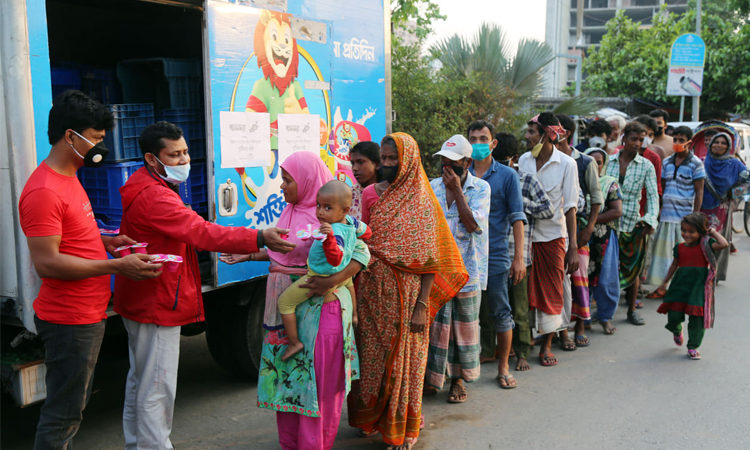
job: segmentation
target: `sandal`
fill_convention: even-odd
[[[563,351],[573,351],[577,350],[576,343],[573,339],[568,339],[566,340],[561,340],[560,342],[560,346]]]
[[[439,390],[432,386],[425,384],[424,388],[423,389],[423,396],[432,396],[437,394]]]
[[[701,358],[701,356],[699,352],[695,349],[688,349],[688,357],[692,360],[700,360]]]
[[[586,347],[590,345],[590,342],[585,334],[583,335],[576,335],[575,338],[575,345],[578,347]]]
[[[378,434],[379,432],[378,430],[374,430],[370,432],[366,432],[362,429],[359,429],[357,433],[357,437],[362,438],[366,438],[371,437]]]
[[[553,353],[550,352],[545,354],[540,354],[539,357],[541,365],[546,367],[553,366],[557,365],[558,363]],[[554,361],[548,361],[553,358],[555,358]]]
[[[513,389],[517,387],[517,384],[514,385],[510,383],[510,380],[515,378],[512,374],[506,375],[499,374],[496,378],[500,388],[505,389]],[[501,380],[504,380],[506,384],[504,386],[501,382]]]
[[[666,290],[660,287],[655,290],[646,296],[645,298],[650,299],[659,299],[664,298],[667,292]]]
[[[635,305],[635,309],[643,309],[644,307],[644,305],[642,301],[638,300],[636,300]]]
[[[679,334],[674,334],[674,343],[678,346],[682,346],[684,342],[683,331],[682,332],[681,330]]]
[[[451,386],[451,390],[448,399],[448,403],[464,403],[468,398],[467,392],[463,384],[463,383]]]

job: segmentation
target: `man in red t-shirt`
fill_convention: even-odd
[[[161,273],[161,264],[147,264],[152,257],[139,254],[108,260],[106,251],[116,257],[114,249],[121,245],[136,243],[126,236],[106,237],[99,234],[90,202],[76,175],[80,166],[97,167],[103,163],[108,151],[102,142],[106,131],[114,126],[112,114],[107,108],[78,91],[68,91],[55,98],[49,115],[48,134],[52,147],[49,155],[32,174],[24,187],[19,204],[20,223],[27,239],[33,264],[42,281],[39,293],[33,304],[37,331],[45,346],[46,382],[47,397],[41,409],[34,449],[67,449],[81,424],[83,410],[90,394],[94,371],[104,332],[107,306],[111,296],[109,275],[118,274],[137,280],[158,277]]]

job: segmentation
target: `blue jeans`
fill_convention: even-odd
[[[105,321],[84,325],[61,325],[44,321],[35,316],[37,331],[44,344],[47,373],[45,378],[47,395],[45,402],[40,411],[40,416],[35,437],[34,450],[72,450],[72,440],[79,428],[82,420],[82,413],[91,394],[94,372],[105,330]]]
[[[513,319],[509,296],[508,286],[509,282],[509,270],[500,274],[489,276],[486,290],[482,291],[482,301],[488,304],[494,320],[495,332],[500,333],[510,331],[515,327],[515,323]]]

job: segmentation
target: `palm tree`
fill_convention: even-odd
[[[542,69],[556,58],[551,48],[542,42],[531,39],[522,39],[518,45],[515,55],[512,55],[510,46],[502,28],[495,24],[484,22],[470,41],[458,35],[444,39],[431,47],[429,51],[433,57],[440,61],[443,67],[442,74],[447,77],[457,79],[477,76],[489,81],[498,89],[512,92],[518,107],[526,105],[542,92]],[[581,99],[575,99],[561,105],[554,111],[560,113],[584,115],[592,112],[596,108],[592,102]]]

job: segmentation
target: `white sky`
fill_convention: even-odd
[[[441,13],[447,16],[447,20],[438,22],[433,26],[434,32],[427,40],[426,49],[441,39],[457,33],[471,38],[475,34],[482,22],[493,22],[501,26],[505,32],[508,40],[514,49],[520,39],[525,38],[531,38],[544,41],[546,15],[546,0],[432,0],[440,6]]]

